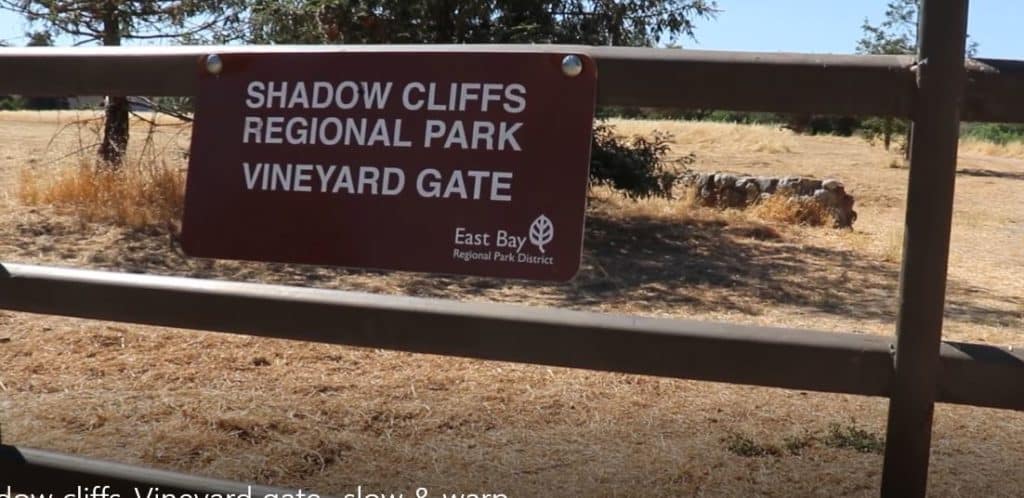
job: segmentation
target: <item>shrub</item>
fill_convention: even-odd
[[[135,228],[163,226],[180,218],[183,209],[184,189],[184,177],[180,172],[163,162],[146,168],[126,167],[120,170],[94,167],[86,162],[78,165],[62,166],[56,174],[30,169],[22,172],[18,192],[19,201],[27,205],[51,205],[71,211],[85,222],[104,222]]]
[[[841,116],[806,114],[791,114],[786,117],[785,127],[799,134],[808,135],[819,135],[852,136],[857,129],[861,126],[861,121],[856,118],[845,116]]]
[[[594,127],[592,144],[590,176],[592,184],[611,186],[632,199],[654,197],[671,198],[675,186],[681,180],[682,168],[675,167],[666,160],[672,137],[668,133],[655,132],[651,138],[637,136],[627,139],[616,135],[613,126],[600,122]],[[694,161],[692,154],[675,161],[678,165],[684,167]]]
[[[23,108],[24,104],[23,99],[17,96],[0,95],[0,110],[19,110]]]
[[[725,111],[721,110],[716,110],[708,113],[704,120],[718,122],[741,124],[782,124],[786,122],[785,116],[776,113],[754,112]]]
[[[748,436],[735,432],[731,432],[724,438],[724,442],[728,451],[736,455],[746,457],[780,456],[782,452],[779,448],[773,445],[762,445],[757,443]]]
[[[851,425],[845,427],[835,423],[830,425],[828,433],[823,441],[828,447],[851,449],[863,453],[883,453],[885,444],[881,437],[867,431]]]
[[[972,138],[978,140],[990,142],[1001,145],[1005,145],[1011,142],[1024,142],[1024,124],[979,123],[966,123],[962,126],[961,133],[961,138]]]
[[[29,110],[61,110],[69,108],[69,103],[67,98],[63,97],[21,97],[21,108]]]
[[[110,223],[137,229],[152,227],[164,227],[179,220],[183,211],[185,176],[181,160],[168,153],[166,146],[159,148],[155,142],[155,123],[150,126],[136,157],[116,170],[96,161],[92,146],[84,146],[54,164],[28,168],[22,171],[17,191],[18,200],[24,205],[47,205],[72,213],[83,221]],[[84,125],[96,125],[97,121],[76,121],[80,144],[90,142],[89,135],[98,136],[98,129],[86,130]]]
[[[893,143],[899,144],[899,151],[905,154],[907,150],[907,138],[910,127],[909,121],[891,118],[869,118],[864,120],[860,123],[859,134],[872,145],[881,143],[888,151]]]

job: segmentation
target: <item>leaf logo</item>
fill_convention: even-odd
[[[542,214],[535,219],[530,226],[529,235],[530,242],[538,247],[541,253],[545,253],[544,246],[552,241],[554,234],[554,227],[552,222],[549,218]]]

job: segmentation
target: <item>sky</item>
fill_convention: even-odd
[[[866,17],[873,23],[881,22],[887,0],[718,0],[718,6],[722,11],[714,20],[698,20],[695,32],[697,40],[678,40],[684,47],[714,50],[732,50],[778,52],[837,53],[852,53],[861,34],[861,25]],[[969,31],[971,38],[979,44],[978,57],[1013,59],[1024,60],[1024,36],[1021,32],[1024,21],[1024,0],[970,0]],[[21,18],[7,11],[0,11],[0,39],[12,45],[24,45],[27,26]],[[71,44],[69,39],[59,39],[57,44]]]
[[[698,41],[680,40],[683,47],[718,50],[769,51],[823,53],[853,53],[865,18],[875,25],[883,19],[886,0],[719,0],[718,5],[722,12],[713,20],[699,20],[695,32]],[[971,0],[968,23],[968,32],[972,40],[979,44],[978,57],[1024,60],[1024,0]]]

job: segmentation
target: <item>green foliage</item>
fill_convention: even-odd
[[[888,151],[894,141],[899,142],[900,151],[905,153],[908,145],[906,138],[909,132],[910,124],[907,120],[892,118],[879,118],[875,117],[862,120],[860,125],[859,134],[866,140],[873,145],[881,143]]]
[[[681,36],[693,36],[693,18],[713,16],[717,12],[714,0],[634,0],[597,2],[577,0],[312,0],[258,0],[251,3],[251,41],[263,43],[571,43],[593,45],[649,46],[665,38],[675,40]]]
[[[787,119],[784,115],[777,113],[755,112],[726,111],[720,110],[715,110],[710,112],[701,120],[720,122],[743,124],[763,124],[780,125],[786,123]]]
[[[634,199],[652,197],[671,198],[673,187],[681,180],[681,169],[694,161],[693,154],[685,156],[676,163],[681,167],[676,167],[665,159],[672,139],[668,133],[655,132],[651,138],[636,136],[628,140],[616,134],[613,127],[605,123],[598,123],[594,129],[592,146],[590,175],[592,185],[609,185],[620,190],[627,196]]]
[[[313,8],[323,2],[318,1],[314,2],[306,0],[259,0],[253,2],[249,18],[249,29],[248,42],[256,44],[321,44],[327,42],[326,34],[322,32],[318,17],[319,8]]]
[[[2,95],[0,98],[0,111],[19,110],[24,107],[24,100],[17,96]]]
[[[596,109],[596,116],[601,119],[608,118],[641,119],[659,120],[663,119],[670,120],[699,120],[705,113],[701,111],[692,111],[673,109],[643,107],[625,106],[601,106]]]
[[[821,135],[852,136],[857,129],[862,125],[859,119],[847,116],[815,115],[790,115],[786,127],[798,133],[812,135]]]
[[[21,108],[29,110],[55,110],[68,109],[69,107],[68,99],[63,97],[22,97],[21,102]]]
[[[915,54],[917,50],[917,32],[918,0],[892,0],[887,3],[884,20],[879,25],[872,25],[866,18],[862,25],[863,36],[857,43],[856,53],[867,54],[885,54],[890,55]]]
[[[890,0],[887,5],[883,21],[877,25],[873,25],[865,18],[861,28],[864,36],[857,42],[856,52],[862,54],[887,55],[912,55],[917,53],[917,34],[918,0]],[[909,121],[890,118],[871,118],[863,121],[860,133],[872,145],[881,142],[888,151],[895,137],[904,136],[909,128]],[[905,152],[906,140],[903,145]]]
[[[830,425],[828,432],[823,441],[826,446],[836,448],[851,449],[863,453],[882,453],[884,449],[885,443],[882,438],[874,434],[853,425],[844,426],[834,423]]]
[[[890,55],[912,55],[917,53],[917,36],[919,5],[919,0],[891,0],[887,3],[883,21],[879,24],[873,26],[866,18],[862,25],[863,36],[857,43],[856,52],[863,54]],[[978,43],[969,40],[965,53],[970,57],[974,57],[978,50]]]
[[[964,123],[961,128],[961,137],[975,139],[1005,145],[1011,142],[1024,142],[1024,124],[982,123]]]
[[[811,447],[815,441],[815,436],[810,433],[803,433],[805,434],[786,436],[783,440],[783,446],[790,455],[799,455],[806,449]]]
[[[98,41],[104,45],[120,45],[122,40],[185,39],[192,42],[202,41],[221,42],[236,38],[240,31],[245,3],[241,0],[85,0],[70,2],[47,0],[0,0],[0,8],[20,14],[34,26],[40,26],[44,29],[31,34],[31,41],[45,45],[53,34],[61,33],[71,36],[78,45]]]
[[[804,450],[814,447],[819,443],[832,448],[853,450],[862,453],[883,453],[885,444],[884,439],[853,424],[843,425],[836,423],[831,423],[823,436],[818,432],[805,432],[799,435],[792,435],[783,438],[781,446],[769,443],[759,443],[750,437],[738,432],[730,432],[723,440],[728,451],[739,456],[749,457],[782,456],[784,449],[786,454],[797,456],[802,454]]]
[[[919,0],[891,0],[887,3],[883,21],[878,24],[871,24],[866,18],[861,27],[864,36],[857,42],[856,52],[862,54],[887,55],[914,55],[918,52],[917,37],[919,6]],[[872,118],[862,121],[860,129],[861,135],[872,144],[881,142],[887,151],[897,138],[907,136],[910,125],[909,121],[889,118]],[[977,53],[978,43],[971,41],[966,48],[967,55],[973,57]],[[902,152],[906,154],[907,140],[902,140],[900,144]]]
[[[776,457],[781,455],[781,450],[777,447],[773,445],[763,445],[759,444],[749,437],[743,434],[735,432],[732,432],[725,437],[726,449],[730,452],[736,455],[746,457],[756,457],[771,456]]]
[[[47,31],[34,31],[36,32],[27,33],[29,40],[26,45],[29,47],[42,47],[53,46],[53,37],[51,33]]]

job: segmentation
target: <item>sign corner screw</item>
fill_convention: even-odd
[[[569,77],[574,77],[579,75],[583,69],[583,61],[578,55],[566,55],[562,60],[561,66],[563,74]]]
[[[223,62],[220,56],[216,54],[207,55],[205,62],[206,68],[209,73],[215,75],[219,74],[223,68]]]

